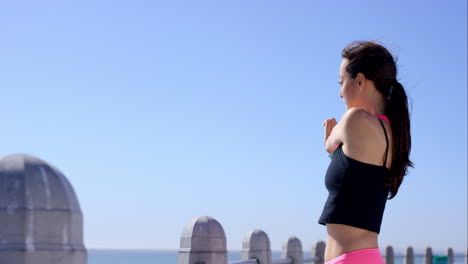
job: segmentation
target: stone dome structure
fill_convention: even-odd
[[[241,252],[241,256],[242,260],[258,259],[260,263],[271,263],[272,259],[270,241],[268,236],[263,230],[257,229],[248,232],[245,236],[243,240],[243,246]]]
[[[181,237],[179,255],[179,264],[199,263],[227,263],[227,244],[224,230],[219,222],[213,218],[208,216],[201,216],[190,221],[184,228]]]
[[[19,154],[5,157],[0,160],[0,263],[23,264],[87,264],[87,253],[83,243],[83,222],[82,215],[78,201],[72,186],[63,174],[58,170],[44,161],[29,155]]]

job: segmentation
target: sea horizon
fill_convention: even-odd
[[[102,249],[90,248],[88,251],[88,264],[157,264],[178,264],[178,249]],[[241,260],[241,250],[228,250],[228,262]],[[464,253],[454,251],[454,264],[464,264]],[[422,263],[424,255],[423,252],[415,251],[415,264]],[[403,264],[403,252],[395,252],[395,264]],[[281,250],[272,250],[272,258],[276,259],[281,257]],[[310,257],[310,251],[304,251],[304,257]],[[439,255],[444,255],[443,252],[434,251],[434,256]]]

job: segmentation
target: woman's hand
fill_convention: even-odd
[[[325,131],[324,144],[326,147],[326,143],[333,129],[337,124],[335,118],[328,118],[330,119],[326,119],[323,123],[323,126],[325,126]]]

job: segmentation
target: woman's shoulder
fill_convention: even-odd
[[[347,110],[344,114],[341,120],[343,121],[342,129],[345,136],[344,143],[348,143],[348,147],[360,145],[363,146],[369,144],[373,144],[377,141],[380,141],[381,128],[377,117],[368,112],[362,108],[355,107]]]
[[[341,119],[343,122],[343,126],[347,134],[351,136],[356,133],[361,134],[366,132],[369,127],[373,125],[372,122],[373,115],[372,115],[362,108],[354,107],[347,110],[343,115]]]
[[[368,163],[378,165],[382,165],[380,159],[382,151],[385,152],[386,144],[381,124],[379,122],[377,117],[361,108],[351,108],[346,111],[343,117],[345,124],[343,128],[346,139],[344,142],[345,145],[343,150],[347,156]],[[389,126],[387,126],[388,132],[389,132]]]

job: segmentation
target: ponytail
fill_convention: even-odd
[[[402,85],[396,80],[394,80],[387,97],[387,104],[385,113],[391,121],[391,126],[393,134],[392,159],[392,163],[389,176],[387,180],[387,186],[390,187],[390,193],[389,200],[395,197],[402,182],[404,177],[407,173],[408,167],[414,167],[414,164],[409,160],[409,156],[411,148],[410,119],[408,108],[408,102],[406,93]]]

